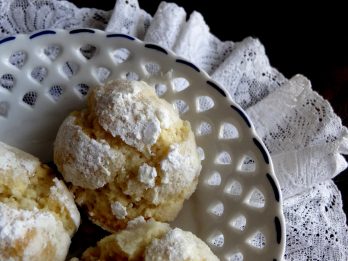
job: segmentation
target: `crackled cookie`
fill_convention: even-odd
[[[171,229],[168,224],[159,222],[152,220],[145,221],[143,217],[139,217],[127,223],[129,224],[125,229],[104,238],[97,243],[97,246],[89,248],[82,254],[81,261],[108,260],[133,260],[160,261],[164,260],[169,261],[214,261],[219,260],[204,242],[190,232],[184,231],[178,228]]]
[[[38,159],[31,155],[0,142],[0,260],[38,260],[65,260],[70,244],[71,238],[78,227],[80,222],[80,215],[74,201],[73,196],[68,190],[63,182],[54,176],[53,171],[47,166],[40,163]]]
[[[119,80],[109,82],[105,86],[96,88],[90,93],[87,108],[73,113],[64,121],[59,130],[56,139],[54,149],[54,161],[67,182],[71,182],[73,192],[79,205],[86,209],[92,221],[110,231],[116,231],[125,227],[128,221],[138,216],[142,216],[160,221],[170,221],[174,219],[182,207],[184,200],[190,197],[196,188],[201,166],[194,137],[189,122],[181,120],[178,114],[169,103],[157,96],[152,88],[143,82]]]

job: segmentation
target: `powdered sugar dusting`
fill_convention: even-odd
[[[172,125],[172,120],[170,118],[172,114],[165,110],[157,110],[156,113],[156,115],[160,121],[161,125],[162,128],[166,129],[170,128],[171,123]]]
[[[143,153],[151,153],[151,145],[155,144],[161,132],[161,128],[167,128],[180,118],[171,110],[167,106],[163,106],[163,102],[157,97],[152,87],[143,82],[119,80],[110,82],[101,88],[97,88],[94,94],[95,108],[95,112],[98,118],[100,125],[107,131],[111,133],[114,137],[118,136],[127,144],[136,148]]]
[[[198,260],[215,261],[219,260],[211,251],[205,243],[190,232],[184,231],[178,228],[174,228],[176,229],[172,229],[161,238],[159,239],[154,239],[151,244],[147,248],[145,254],[145,260],[164,260],[171,261],[194,260]]]
[[[143,216],[139,216],[129,221],[127,225],[127,229],[132,229],[142,224],[146,223],[146,222]]]
[[[139,181],[144,184],[149,188],[153,188],[155,185],[155,178],[157,177],[157,173],[156,168],[152,167],[145,163],[139,167],[138,176]]]
[[[76,231],[80,224],[80,214],[78,210],[74,201],[73,196],[62,181],[56,178],[53,179],[55,185],[50,188],[50,197],[51,197],[58,201],[63,205],[65,206],[69,213],[75,225],[76,229]]]
[[[10,250],[10,246],[17,244],[21,244],[24,252],[15,254],[22,256],[23,261],[35,260],[42,255],[49,243],[55,250],[56,256],[46,257],[55,260],[64,260],[66,256],[70,243],[70,238],[63,226],[62,222],[56,219],[53,214],[35,209],[31,211],[12,208],[0,202],[0,260],[11,260],[5,253]],[[13,260],[18,260],[15,257]]]
[[[76,186],[80,186],[85,188],[94,189],[102,187],[113,179],[117,172],[123,165],[125,160],[123,154],[116,150],[111,148],[109,144],[104,140],[96,140],[89,137],[83,132],[82,128],[75,123],[75,116],[69,116],[63,123],[58,132],[55,143],[54,158],[66,181],[71,182]],[[59,164],[59,162],[63,162],[63,164]]]
[[[159,205],[161,203],[162,199],[160,193],[163,190],[159,187],[154,187],[150,194],[151,202],[156,205]]]
[[[6,175],[8,173],[15,179],[19,178],[22,179],[26,179],[34,175],[36,169],[40,164],[39,160],[35,157],[29,154],[10,146],[0,142],[0,171],[2,175]]]
[[[126,207],[124,206],[123,205],[121,202],[117,201],[112,204],[111,203],[111,208],[112,212],[116,217],[118,219],[124,219],[127,215],[128,214],[127,211]]]
[[[194,141],[193,134],[187,140],[181,143],[174,144],[170,146],[170,150],[166,158],[161,161],[160,165],[163,175],[161,182],[164,184],[170,184],[167,189],[174,191],[177,191],[181,188],[189,186],[198,176],[200,172],[200,160],[199,160]]]

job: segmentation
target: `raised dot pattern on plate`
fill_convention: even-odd
[[[55,34],[39,34],[30,40],[28,35],[22,35],[0,42],[0,112],[0,137],[1,141],[13,140],[12,144],[44,158],[51,154],[52,149],[47,141],[54,140],[56,129],[69,112],[84,106],[86,96],[91,88],[112,79],[122,78],[144,80],[154,87],[159,95],[174,105],[180,113],[182,118],[189,121],[196,134],[199,154],[202,160],[202,170],[197,190],[187,204],[195,205],[191,209],[185,207],[173,225],[186,227],[190,224],[197,224],[191,230],[208,243],[214,252],[223,260],[281,260],[284,249],[284,220],[282,215],[280,195],[267,152],[257,137],[254,130],[244,112],[230,100],[225,90],[215,83],[202,71],[190,62],[178,58],[169,51],[152,44],[146,44],[129,36],[118,34],[108,35],[102,31],[86,29],[69,32],[57,30]],[[20,121],[29,124],[45,123],[42,128],[19,129],[14,134],[12,130]],[[36,51],[30,51],[34,46]],[[35,144],[29,143],[32,139]]]

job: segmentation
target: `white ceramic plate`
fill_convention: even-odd
[[[69,112],[84,106],[88,90],[108,80],[118,78],[141,79],[155,87],[159,95],[176,106],[180,112],[183,119],[189,120],[196,134],[196,138],[203,159],[202,163],[203,167],[198,188],[194,195],[185,205],[183,210],[173,224],[193,232],[208,243],[214,252],[223,260],[281,260],[284,252],[285,240],[285,230],[281,204],[281,197],[268,152],[262,142],[257,136],[251,122],[239,106],[234,103],[224,89],[209,78],[207,74],[191,63],[156,45],[144,43],[127,35],[117,34],[107,34],[102,31],[90,29],[78,29],[73,31],[53,30],[38,31],[30,35],[17,35],[0,40],[0,140],[34,154],[46,161],[51,159],[53,142],[59,125]]]

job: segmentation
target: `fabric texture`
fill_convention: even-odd
[[[286,260],[348,260],[348,234],[345,215],[342,209],[341,194],[331,179],[348,166],[342,154],[348,154],[348,130],[342,124],[340,119],[333,111],[329,103],[311,89],[310,81],[300,74],[288,79],[271,66],[263,46],[258,39],[248,37],[240,42],[221,41],[211,33],[201,14],[196,12],[188,15],[184,9],[174,4],[162,2],[153,17],[140,8],[137,0],[117,0],[114,10],[108,11],[77,7],[70,2],[59,0],[0,0],[0,37],[18,33],[26,33],[45,28],[59,28],[70,29],[80,27],[91,27],[105,30],[109,32],[117,32],[129,34],[146,41],[155,43],[172,50],[178,55],[190,60],[211,75],[213,79],[225,87],[233,99],[244,108],[252,120],[258,133],[270,151],[276,175],[280,183],[284,201],[284,211],[287,228]]]

